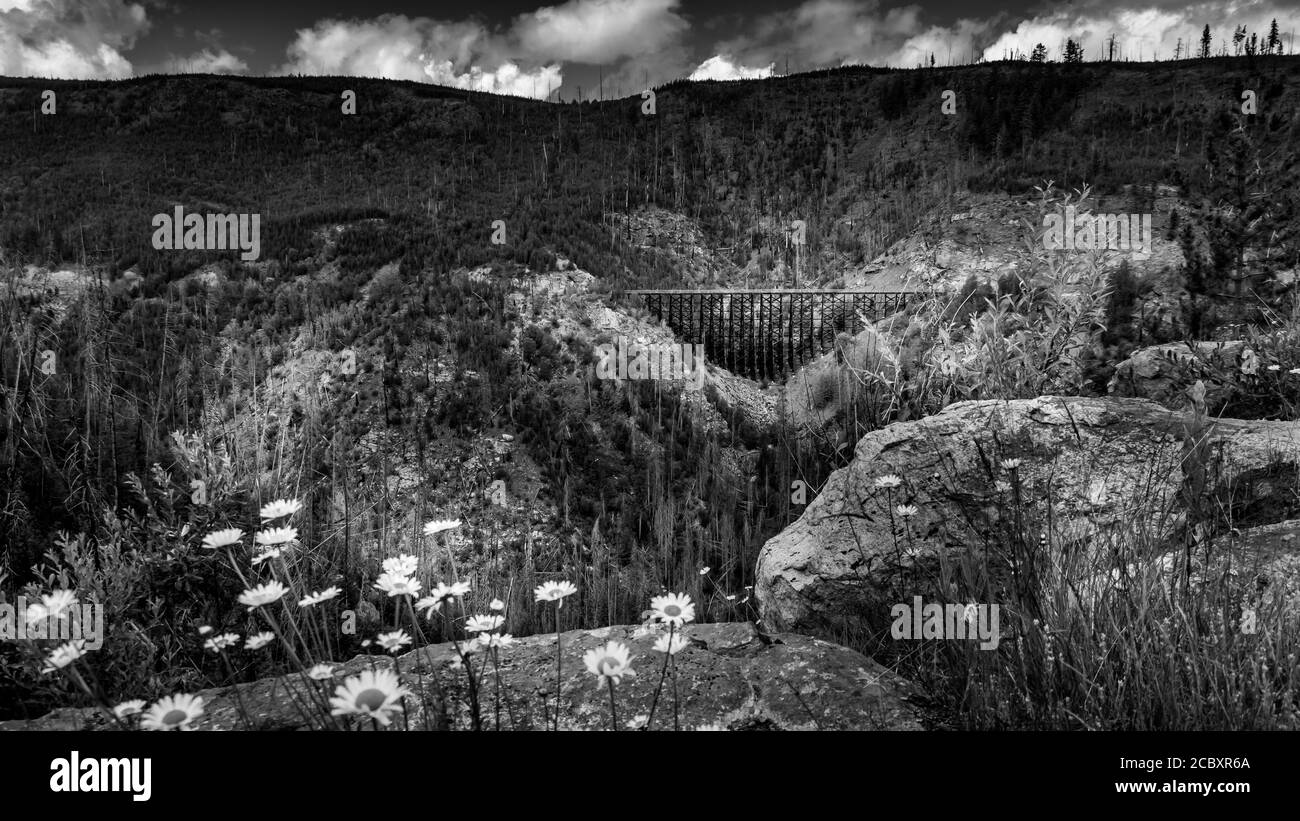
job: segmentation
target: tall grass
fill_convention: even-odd
[[[1061,529],[1052,499],[1030,498],[1013,468],[977,489],[948,476],[952,498],[974,494],[993,500],[996,525],[968,520],[966,546],[927,562],[903,561],[910,535],[906,522],[891,522],[899,550],[872,567],[870,582],[886,600],[907,601],[922,591],[944,603],[999,603],[1003,641],[992,651],[962,641],[895,642],[883,622],[840,633],[837,638],[887,662],[930,694],[936,722],[972,728],[1143,729],[1290,729],[1298,727],[1300,600],[1288,579],[1295,566],[1245,546],[1229,476],[1220,476],[1209,445],[1204,401],[1193,405],[1177,461],[1186,479],[1176,499],[1163,498],[1153,480],[1133,488],[1124,527],[1081,536]],[[1027,222],[1028,269],[985,283],[971,282],[946,308],[898,318],[868,332],[872,357],[845,357],[812,388],[839,404],[840,440],[852,441],[891,422],[928,416],[958,399],[1028,399],[1047,394],[1089,394],[1088,363],[1101,353],[1112,283],[1099,255],[1043,251],[1042,232]],[[1270,328],[1246,333],[1253,359],[1207,376],[1235,386],[1240,409],[1293,420],[1300,378],[1291,372],[1297,323],[1278,318]],[[1048,185],[1040,190],[1040,212],[1070,203],[1086,214],[1087,189],[1059,199]],[[1013,454],[989,454],[994,463]],[[1071,477],[1082,487],[1089,477]]]

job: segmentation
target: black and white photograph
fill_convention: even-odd
[[[1015,738],[1016,759],[1076,755],[1092,774],[1048,786],[1090,797],[1181,792],[1223,809],[1268,788],[1273,745],[1300,721],[1300,16],[1296,0],[747,0],[567,0],[232,2],[177,0],[0,0],[0,751],[29,759],[22,787],[45,803],[101,792],[103,806],[167,802],[196,775],[175,760],[233,749],[344,750],[397,760],[430,743],[370,733],[461,732],[459,781],[474,781],[472,757],[530,743],[528,765],[562,781],[600,772],[604,755],[636,767],[696,731],[748,732],[763,759],[849,743],[876,777],[892,745],[946,745],[955,773],[915,785],[983,783],[959,762]],[[688,745],[701,762],[743,758],[746,746]],[[1200,739],[1191,754],[1149,739]],[[1086,755],[1076,738],[1120,751]]]

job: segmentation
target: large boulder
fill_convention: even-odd
[[[1293,493],[1300,423],[1211,419],[1199,431],[1193,418],[1147,400],[1045,396],[1033,400],[960,402],[924,420],[894,424],[860,439],[851,465],[834,472],[798,520],[765,544],[758,557],[755,589],[764,621],[774,629],[846,634],[880,633],[902,588],[922,595],[924,582],[937,578],[939,561],[980,555],[982,546],[1004,544],[1010,527],[1056,551],[1103,547],[1108,539],[1124,539],[1139,531],[1152,543],[1184,532],[1186,495],[1219,493],[1216,503],[1231,507],[1239,528],[1283,520],[1297,511]],[[897,488],[879,487],[876,481],[893,474],[902,482]],[[916,507],[915,515],[904,519],[895,508],[900,504]]]
[[[1218,342],[1207,341],[1170,343],[1139,349],[1118,365],[1108,385],[1108,392],[1113,396],[1147,398],[1171,408],[1191,407],[1186,391],[1200,379],[1206,388],[1205,403],[1211,413],[1222,408],[1237,396],[1236,380],[1225,378],[1228,374],[1239,373],[1244,343],[1238,340]]]
[[[685,730],[707,725],[727,729],[840,729],[923,729],[917,713],[904,699],[910,688],[901,678],[856,651],[813,638],[787,634],[761,634],[751,623],[691,624],[684,631],[691,644],[676,655],[680,725]],[[634,674],[615,689],[620,725],[649,713],[664,656],[653,651],[654,636],[638,635],[635,627],[617,626],[562,633],[562,691],[561,730],[609,729],[609,694],[582,664],[583,653],[614,639],[630,646]],[[543,704],[553,710],[556,675],[555,634],[526,637],[500,652],[502,729],[543,729],[547,724]],[[406,685],[432,690],[431,678],[437,676],[450,709],[429,716],[431,727],[465,729],[471,726],[467,679],[457,665],[459,657],[452,645],[439,643],[397,658]],[[239,687],[239,696],[259,729],[310,729],[309,725],[288,694],[290,686],[300,694],[306,682],[298,677],[263,680]],[[65,708],[33,721],[0,722],[0,730],[27,729],[47,730],[112,728],[95,710]],[[202,691],[206,713],[196,729],[241,729],[239,702],[232,687]],[[495,680],[490,664],[481,686],[481,713],[489,730],[496,726]],[[372,665],[391,667],[394,662],[385,656],[357,657],[335,671],[334,684]],[[671,729],[674,723],[671,681],[661,693],[652,729]],[[407,719],[412,728],[424,726],[424,715],[413,708]],[[477,673],[484,657],[471,655]],[[333,684],[326,684],[321,693],[332,692]]]

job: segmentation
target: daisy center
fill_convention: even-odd
[[[665,607],[664,610],[665,615],[672,617],[677,617],[681,615],[682,611],[678,605],[670,604]]]
[[[609,674],[615,671],[619,668],[619,663],[617,659],[613,657],[605,657],[598,663],[598,669],[604,674]]]
[[[162,719],[163,724],[169,726],[176,726],[181,724],[189,717],[187,712],[179,709],[174,709],[165,714]]]
[[[383,705],[386,700],[386,696],[384,692],[375,688],[369,688],[358,694],[356,698],[356,704],[369,710],[376,711]]]

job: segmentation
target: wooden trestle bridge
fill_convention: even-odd
[[[640,290],[627,292],[640,300],[651,313],[664,320],[682,341],[691,344],[703,343],[706,359],[736,374],[755,379],[781,380],[830,349],[838,332],[857,333],[861,328],[863,316],[872,321],[893,315],[923,301],[941,296],[937,293],[912,291],[787,290]]]

